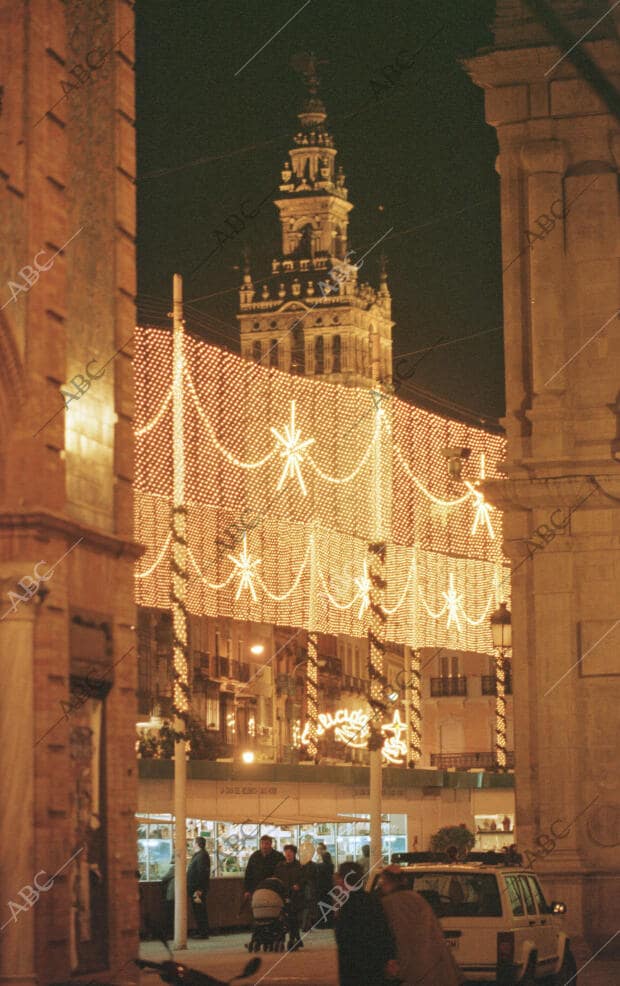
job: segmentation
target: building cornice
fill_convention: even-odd
[[[145,547],[132,540],[122,538],[87,526],[66,516],[42,508],[29,510],[0,510],[0,531],[10,531],[12,537],[19,537],[21,533],[32,533],[39,537],[49,537],[54,534],[72,539],[82,538],[84,546],[101,550],[117,558],[126,556],[133,560],[140,558],[145,551]],[[0,534],[0,538],[6,539],[6,535]]]

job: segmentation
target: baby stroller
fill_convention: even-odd
[[[287,926],[285,915],[284,885],[277,878],[272,877],[263,881],[254,892],[251,899],[251,906],[253,917],[253,923],[252,936],[248,948],[249,952],[262,950],[267,951],[284,951]]]

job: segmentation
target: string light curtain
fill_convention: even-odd
[[[486,503],[477,485],[482,477],[494,478],[506,447],[503,438],[391,398],[380,400],[368,389],[346,388],[257,366],[229,352],[186,335],[183,368],[186,526],[188,566],[187,607],[192,613],[304,627],[319,632],[366,636],[369,598],[368,543],[374,539],[378,483],[381,502],[387,588],[384,601],[387,639],[415,647],[441,646],[489,652],[488,614],[506,597],[508,568],[501,552],[501,516]],[[172,498],[172,336],[163,329],[139,328],[136,333],[136,537],[147,549],[136,568],[136,595],[139,605],[165,608],[168,604],[170,553],[169,511]],[[450,480],[442,449],[452,445],[471,448],[459,483]],[[229,549],[215,542],[232,543],[225,530],[233,524],[247,530]]]

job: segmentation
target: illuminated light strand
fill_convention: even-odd
[[[408,685],[410,690],[409,705],[410,747],[409,758],[412,763],[416,764],[420,761],[422,754],[422,738],[421,734],[422,712],[421,671],[420,653],[417,649],[411,649],[410,673]]]
[[[192,552],[188,547],[188,555],[201,581],[210,589],[215,591],[219,591],[225,588],[235,577],[236,573],[234,567],[231,571],[227,579],[221,583],[211,583],[203,574]]]
[[[296,608],[286,616],[296,624],[305,622],[307,609],[313,598],[316,602],[323,594],[342,616],[363,598],[361,592],[355,592],[352,598],[343,602],[330,591],[328,578],[316,552],[310,562],[310,584],[317,583],[307,596],[307,586],[300,590],[300,571],[307,559],[310,543],[315,535],[308,537],[307,529],[300,527],[286,549],[289,534],[279,522],[276,535],[270,535],[265,544],[271,545],[266,566],[263,552],[260,581],[253,579],[256,595],[268,600],[270,590],[272,600],[284,597]],[[445,574],[440,557],[423,551],[394,547],[390,553],[390,577],[400,595],[393,606],[385,606],[386,615],[390,618],[390,640],[418,646],[436,645],[441,642],[435,635],[428,638],[420,613],[406,603],[411,584],[419,578],[426,584],[436,584],[438,593]],[[464,649],[485,650],[489,648],[484,631],[481,637],[468,637],[465,627],[481,628],[497,594],[503,569],[495,563],[482,570],[480,564],[464,561],[459,566],[459,585],[466,589],[475,573],[479,615],[475,619],[461,604],[456,612],[461,630],[459,642]],[[324,544],[321,554],[327,549],[343,561],[343,572],[356,567],[354,558],[359,558],[358,540],[338,537],[337,548],[333,545],[333,532],[323,532]],[[207,597],[197,595],[191,580],[187,591],[193,611],[235,616],[235,611],[229,602],[209,603]],[[323,632],[341,632],[359,636],[365,623],[356,609],[356,621],[350,624],[343,624],[324,614],[318,617],[318,628]],[[291,577],[292,585],[284,592],[271,591],[270,578],[281,579],[281,548],[288,555],[301,559],[293,569]],[[188,559],[203,584],[217,593],[226,589],[238,572],[238,566],[232,565],[230,573],[220,582],[210,581],[202,572],[192,550],[188,547]],[[431,608],[420,590],[416,593],[423,611],[436,623],[446,613],[447,603],[437,611]],[[151,595],[159,583],[154,581],[146,593],[138,592],[138,601],[144,605],[155,605],[157,600]],[[456,591],[456,574],[448,583],[449,590],[442,593],[445,599],[452,593],[460,603],[462,590]],[[136,581],[136,586],[151,584],[152,576]],[[153,536],[145,531],[144,540],[152,545]],[[165,553],[159,548],[160,567],[165,560]],[[453,618],[449,628],[454,632],[458,625]],[[270,618],[277,622],[278,614],[275,608]],[[194,512],[199,509],[195,504],[189,514],[190,522]],[[156,564],[150,564],[148,571],[153,572]],[[349,575],[348,584],[355,580]],[[330,572],[329,579],[336,578]]]
[[[274,601],[281,602],[290,597],[297,588],[308,563],[312,549],[312,543],[310,542],[304,559],[290,588],[283,594],[279,595],[271,592],[257,574],[256,580],[268,597]]]
[[[447,507],[450,483],[441,449],[449,445],[472,448],[472,461],[485,454],[488,474],[494,475],[506,449],[503,438],[393,399],[388,409],[394,436],[374,449],[381,468],[378,484],[375,469],[361,471],[351,483],[328,486],[304,458],[301,468],[308,495],[276,497],[260,514],[261,582],[274,597],[293,582],[307,547],[307,525],[317,522],[321,530],[320,565],[312,561],[309,584],[304,578],[281,604],[266,595],[255,577],[253,581],[262,618],[323,632],[361,636],[368,627],[358,615],[361,597],[352,579],[362,573],[363,546],[378,535],[389,541],[389,591],[386,603],[390,639],[420,647],[453,644],[458,625],[453,618],[446,635],[445,618],[431,617],[427,609],[449,589],[446,564],[454,570],[460,648],[488,652],[489,636],[481,611],[509,580],[509,569],[502,561],[501,513],[492,517],[496,538],[488,538],[488,526],[481,514],[474,537],[471,528],[479,498],[467,487],[463,488],[475,510]],[[265,464],[275,488],[279,473],[272,440],[266,422],[287,420],[295,397],[297,418],[304,410],[302,442],[309,433],[316,439],[312,459],[321,463],[321,471],[341,479],[356,469],[370,437],[367,431],[361,453],[357,442],[342,440],[343,429],[368,413],[368,390],[342,387],[246,364],[242,359],[189,337],[184,341],[185,373],[192,371],[192,381],[202,409],[211,421],[222,450],[242,450],[250,465],[273,455]],[[170,381],[171,334],[158,329],[139,329],[136,365],[136,424],[147,422],[151,430],[136,438],[136,540],[148,546],[149,565],[142,570],[136,565],[136,600],[143,605],[166,608],[165,578],[169,562],[165,550],[160,554],[169,532],[168,513],[161,508],[170,501],[171,428],[154,428],[153,413],[167,410],[166,396]],[[189,545],[207,568],[215,532],[235,516],[238,529],[265,504],[266,477],[257,466],[241,480],[236,468],[209,439],[201,443],[203,425],[184,378],[187,503],[186,533]],[[191,555],[187,602],[189,612],[247,619],[247,594],[235,601],[238,584],[226,570],[230,562],[223,555],[227,582],[222,591],[206,592]],[[435,498],[430,500],[397,463],[397,449],[407,457],[419,483]],[[347,582],[353,591],[336,588],[332,567],[348,567]],[[252,426],[233,409],[244,406],[252,407]],[[377,499],[382,507],[382,530],[377,531]],[[426,587],[426,608],[415,584]],[[328,449],[334,466],[322,468]],[[467,478],[478,495],[477,479],[469,473]],[[417,574],[411,571],[413,552],[417,555]],[[313,605],[317,613],[315,626],[308,616]],[[291,572],[290,581],[284,576],[283,565]]]
[[[201,405],[191,376],[186,369],[185,376],[189,386],[189,391],[199,416],[204,425],[209,432],[212,440],[219,452],[232,464],[240,468],[250,470],[261,468],[269,462],[276,454],[275,448],[260,460],[255,462],[245,462],[239,459],[235,456],[222,445],[217,438],[217,434],[207,415]]]
[[[348,603],[344,604],[340,603],[334,596],[332,596],[324,574],[320,566],[317,561],[316,568],[317,574],[324,590],[324,594],[332,605],[336,608],[343,611],[351,609],[357,601],[361,597],[359,593],[352,598]],[[331,577],[336,578],[336,576]]]
[[[384,611],[388,616],[393,615],[400,609],[404,602],[410,589],[411,581],[416,578],[417,574],[416,554],[414,549],[412,554],[411,565],[408,572],[407,577],[403,591],[397,603],[391,608],[384,604]]]
[[[135,577],[138,579],[146,578],[153,574],[153,573],[163,560],[166,555],[172,536],[172,532],[169,533],[153,564],[147,569],[141,572],[136,570]]]
[[[496,701],[495,705],[496,719],[496,758],[498,766],[506,768],[507,762],[506,752],[507,746],[506,700],[505,689],[505,666],[504,657],[501,650],[496,657],[495,665],[496,677]]]
[[[385,576],[386,542],[374,542],[369,544],[368,550],[370,589],[368,641],[369,702],[373,715],[373,724],[371,724],[368,745],[370,751],[379,748],[383,748],[384,740],[382,733],[374,725],[375,716],[382,715],[386,708],[384,697],[387,685],[387,680],[384,674],[385,634],[387,618],[384,609],[386,583]]]
[[[379,419],[375,428],[374,434],[362,458],[354,470],[344,477],[338,477],[332,476],[322,471],[314,461],[311,456],[308,456],[308,461],[319,477],[330,484],[344,485],[350,483],[359,473],[366,464],[373,450],[378,439],[381,427],[381,423]]]
[[[172,614],[173,638],[173,708],[175,715],[185,721],[189,711],[188,620],[186,603],[188,578],[187,561],[187,508],[185,504],[185,460],[182,374],[184,361],[183,350],[184,338],[183,321],[176,313],[173,334],[173,381],[171,391],[173,398],[173,490],[171,548],[171,576],[170,599]],[[176,284],[175,278],[175,313],[177,309]]]
[[[450,508],[460,505],[470,499],[471,494],[468,492],[461,497],[449,500],[440,498],[431,493],[422,482],[418,479],[409,466],[399,446],[394,443],[393,448],[397,458],[401,463],[403,468],[419,490],[432,502],[438,505]]]
[[[373,587],[371,578],[369,576],[367,559],[364,559],[363,566],[363,574],[353,580],[360,590],[357,598],[361,600],[357,618],[361,619],[365,611],[371,607],[371,591]]]
[[[450,572],[448,590],[441,593],[445,600],[445,604],[439,611],[435,612],[429,607],[420,590],[420,597],[427,612],[433,619],[438,620],[447,612],[448,616],[447,625],[448,630],[454,621],[460,633],[462,629],[459,619],[459,611],[468,624],[472,626],[482,625],[490,607],[493,603],[493,596],[489,598],[480,617],[474,618],[469,617],[461,602],[463,596],[457,592],[454,583],[454,575]]]
[[[307,650],[308,656],[306,682],[306,712],[307,720],[305,732],[308,754],[312,760],[316,760],[318,755],[318,636],[314,631],[309,631],[307,637]]]
[[[162,403],[159,410],[148,423],[141,427],[136,429],[134,433],[135,437],[139,438],[153,430],[163,418],[173,397],[173,388],[171,387],[166,397]]]
[[[482,437],[487,446],[493,450],[492,454],[494,459],[499,458],[498,451],[501,448],[502,440],[489,435],[475,434],[475,430],[468,426],[460,426],[453,422],[446,422],[444,419],[444,423],[449,426],[451,430],[457,429],[467,435],[467,438],[460,438],[460,442],[471,442],[474,451],[480,451]],[[427,414],[416,408],[412,408],[407,405],[400,406],[400,402],[396,401],[398,408],[397,420],[401,421],[403,417],[403,409],[406,409],[406,416],[412,420],[413,424],[417,427],[421,423],[419,419],[427,420],[430,422],[439,421],[439,418],[429,413]],[[228,355],[223,359],[220,351],[218,351],[218,363],[220,374],[223,374],[222,383],[231,370],[237,370],[235,362],[236,358]],[[253,368],[254,372],[251,377],[248,383],[254,384],[256,377],[262,388],[261,377],[278,380],[282,380],[283,375],[275,371]],[[424,533],[429,531],[426,519],[422,528],[420,529],[419,510],[416,515],[416,540],[419,540],[417,533],[418,529],[423,536],[423,542],[428,542],[428,536]],[[138,392],[136,397],[137,401],[137,406],[141,409],[137,416],[138,421],[149,415],[144,413],[145,402],[143,393]],[[459,520],[456,527],[450,524],[450,537],[453,538],[455,534],[461,539],[461,533],[465,534],[466,530]],[[401,514],[406,501],[400,495],[394,503],[395,516]],[[191,340],[192,345],[199,346],[199,353],[208,355],[213,350],[204,344],[199,344],[197,341]],[[430,502],[438,506],[445,506],[450,502],[432,494],[431,495],[435,497]],[[327,389],[328,385],[313,380],[310,385],[314,388]],[[442,475],[440,465],[438,462],[436,468],[433,464],[433,476],[438,475]],[[202,386],[203,390],[206,384],[205,375],[207,371],[205,366],[205,373],[201,378],[199,372],[201,368],[199,364],[197,370],[199,378],[203,380]],[[153,346],[149,345],[149,356],[151,348],[157,355],[162,347],[161,345]],[[230,383],[223,384],[222,393],[228,393],[231,385]],[[426,480],[422,485],[428,493],[431,488]],[[230,444],[221,442],[220,445],[228,451]],[[149,334],[149,338],[156,335],[156,330],[148,330]],[[339,450],[339,455],[343,454],[346,458],[347,453],[347,449]],[[155,383],[151,383],[153,375],[149,381],[149,387],[156,389]],[[209,389],[208,403],[210,403],[212,398],[212,390]],[[248,384],[244,377],[242,385],[246,390]],[[421,446],[423,447],[426,440],[422,434],[421,439]],[[140,354],[144,351],[145,347],[142,342],[140,348]],[[444,440],[458,441],[456,437],[452,438],[447,438]],[[414,447],[418,447],[418,442],[416,437],[414,440]],[[469,496],[474,500],[477,498],[470,491]],[[454,550],[456,546],[452,543],[449,550]],[[334,385],[330,385],[332,393],[336,389]],[[268,455],[275,450],[271,449],[266,453]],[[480,531],[481,519],[479,521],[478,534]],[[493,554],[497,555],[498,544]],[[252,436],[254,442],[256,445],[256,436]],[[257,461],[262,461],[265,456],[263,456]],[[296,380],[294,388],[298,389]],[[200,360],[196,359],[196,363],[200,364]],[[461,554],[464,547],[460,546]],[[197,383],[193,389],[197,390]],[[160,402],[160,398],[158,396],[158,406]],[[341,475],[333,478],[342,478]],[[434,520],[431,516],[431,525]],[[239,431],[243,433],[243,427]],[[252,463],[244,463],[248,465],[252,465]],[[355,471],[355,465],[351,471]],[[484,528],[488,529],[486,523]],[[309,381],[304,381],[305,385]],[[326,471],[324,475],[329,475]],[[483,553],[486,553],[486,547]],[[213,369],[217,370],[218,366]],[[230,426],[226,423],[226,427]],[[472,435],[474,440],[472,443]],[[480,491],[476,491],[478,495]],[[479,552],[483,549],[478,549]],[[215,376],[218,374],[211,374]]]

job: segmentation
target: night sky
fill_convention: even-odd
[[[438,348],[422,362],[411,382],[435,394],[443,403],[429,407],[449,413],[454,403],[485,419],[504,414],[499,201],[499,180],[494,168],[497,146],[495,131],[484,122],[484,99],[458,62],[492,42],[493,0],[337,0],[312,0],[242,69],[247,61],[301,8],[304,0],[273,0],[269,3],[198,0],[137,0],[138,257],[140,321],[166,325],[173,271],[183,273],[188,329],[239,352],[236,312],[243,250],[249,249],[253,278],[260,288],[280,247],[278,216],[271,195],[256,218],[196,270],[217,245],[215,233],[245,200],[249,212],[275,187],[294,132],[306,87],[291,65],[296,54],[311,50],[319,60],[320,89],[353,205],[348,246],[362,254],[391,226],[395,229],[381,244],[387,256],[393,306],[395,355],[431,347],[439,338],[477,337]],[[360,278],[377,285],[380,246],[368,255]],[[387,81],[400,53],[401,64],[414,60],[411,68]],[[415,402],[416,390],[408,385],[399,394]]]

